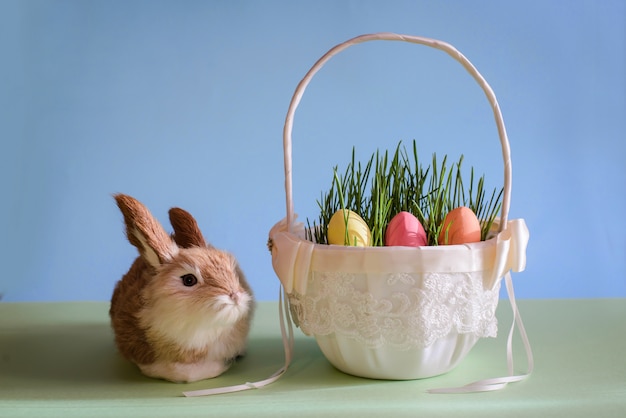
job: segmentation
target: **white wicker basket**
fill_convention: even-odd
[[[471,63],[451,45],[433,39],[388,33],[379,33],[359,36],[334,47],[319,59],[297,86],[288,111],[284,129],[284,148],[286,203],[286,217],[270,230],[270,244],[273,266],[288,296],[293,320],[305,334],[314,336],[327,359],[338,369],[353,375],[371,378],[401,380],[431,377],[449,371],[461,361],[480,338],[495,336],[497,329],[495,314],[501,278],[510,271],[524,270],[528,231],[523,219],[508,221],[511,191],[510,149],[501,113],[492,89]],[[315,74],[332,56],[353,45],[374,40],[403,41],[427,46],[444,51],[464,66],[484,91],[492,107],[501,144],[504,163],[504,189],[501,216],[495,224],[495,236],[489,240],[473,244],[424,247],[350,247],[316,244],[305,239],[303,225],[296,222],[292,197],[292,172],[291,145],[294,114],[307,85]]]

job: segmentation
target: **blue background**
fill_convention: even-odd
[[[2,237],[0,289],[4,301],[108,300],[116,281],[126,272],[137,252],[124,238],[122,218],[110,195],[120,191],[139,198],[164,222],[169,206],[182,206],[194,214],[211,243],[236,253],[260,301],[276,299],[278,284],[266,246],[267,231],[285,215],[281,130],[292,92],[311,65],[331,46],[361,33],[388,31],[432,37],[452,43],[472,61],[493,87],[502,108],[512,148],[513,172],[511,218],[525,218],[531,233],[526,271],[514,277],[519,298],[626,297],[626,140],[626,10],[624,1],[320,1],[0,1],[0,176]],[[403,43],[375,42],[353,47],[333,59],[312,82],[296,115],[294,133],[294,200],[300,218],[317,217],[315,201],[330,182],[333,165],[346,165],[353,144],[363,159],[377,149],[393,148],[399,140],[417,140],[424,159],[434,152],[455,158],[464,153],[466,164],[485,174],[490,187],[501,186],[502,165],[496,132],[489,107],[481,91],[458,64],[439,51]]]

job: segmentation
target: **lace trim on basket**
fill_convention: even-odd
[[[368,289],[366,274],[354,274],[338,272],[313,272],[309,280],[306,295],[295,293],[289,294],[292,316],[305,334],[325,336],[334,333],[350,337],[370,348],[376,348],[386,345],[400,350],[429,347],[437,340],[451,333],[472,334],[479,338],[496,336],[498,323],[494,313],[498,303],[499,286],[492,290],[483,290],[482,273],[460,273],[392,274],[384,275],[383,280],[371,280],[376,289]]]

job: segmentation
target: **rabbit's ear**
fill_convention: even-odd
[[[190,213],[180,208],[172,208],[169,212],[170,221],[174,230],[173,238],[178,246],[182,248],[201,247],[206,247],[207,244],[200,230],[196,221]]]
[[[121,194],[114,195],[118,206],[123,214],[126,226],[126,234],[130,243],[137,247],[142,257],[147,263],[153,267],[157,267],[164,262],[171,260],[174,255],[178,252],[178,248],[160,224],[143,204],[130,196]]]

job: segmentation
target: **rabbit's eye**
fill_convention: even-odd
[[[189,287],[193,286],[197,284],[197,279],[195,275],[191,274],[186,274],[182,276],[181,277],[182,282],[185,286]]]

